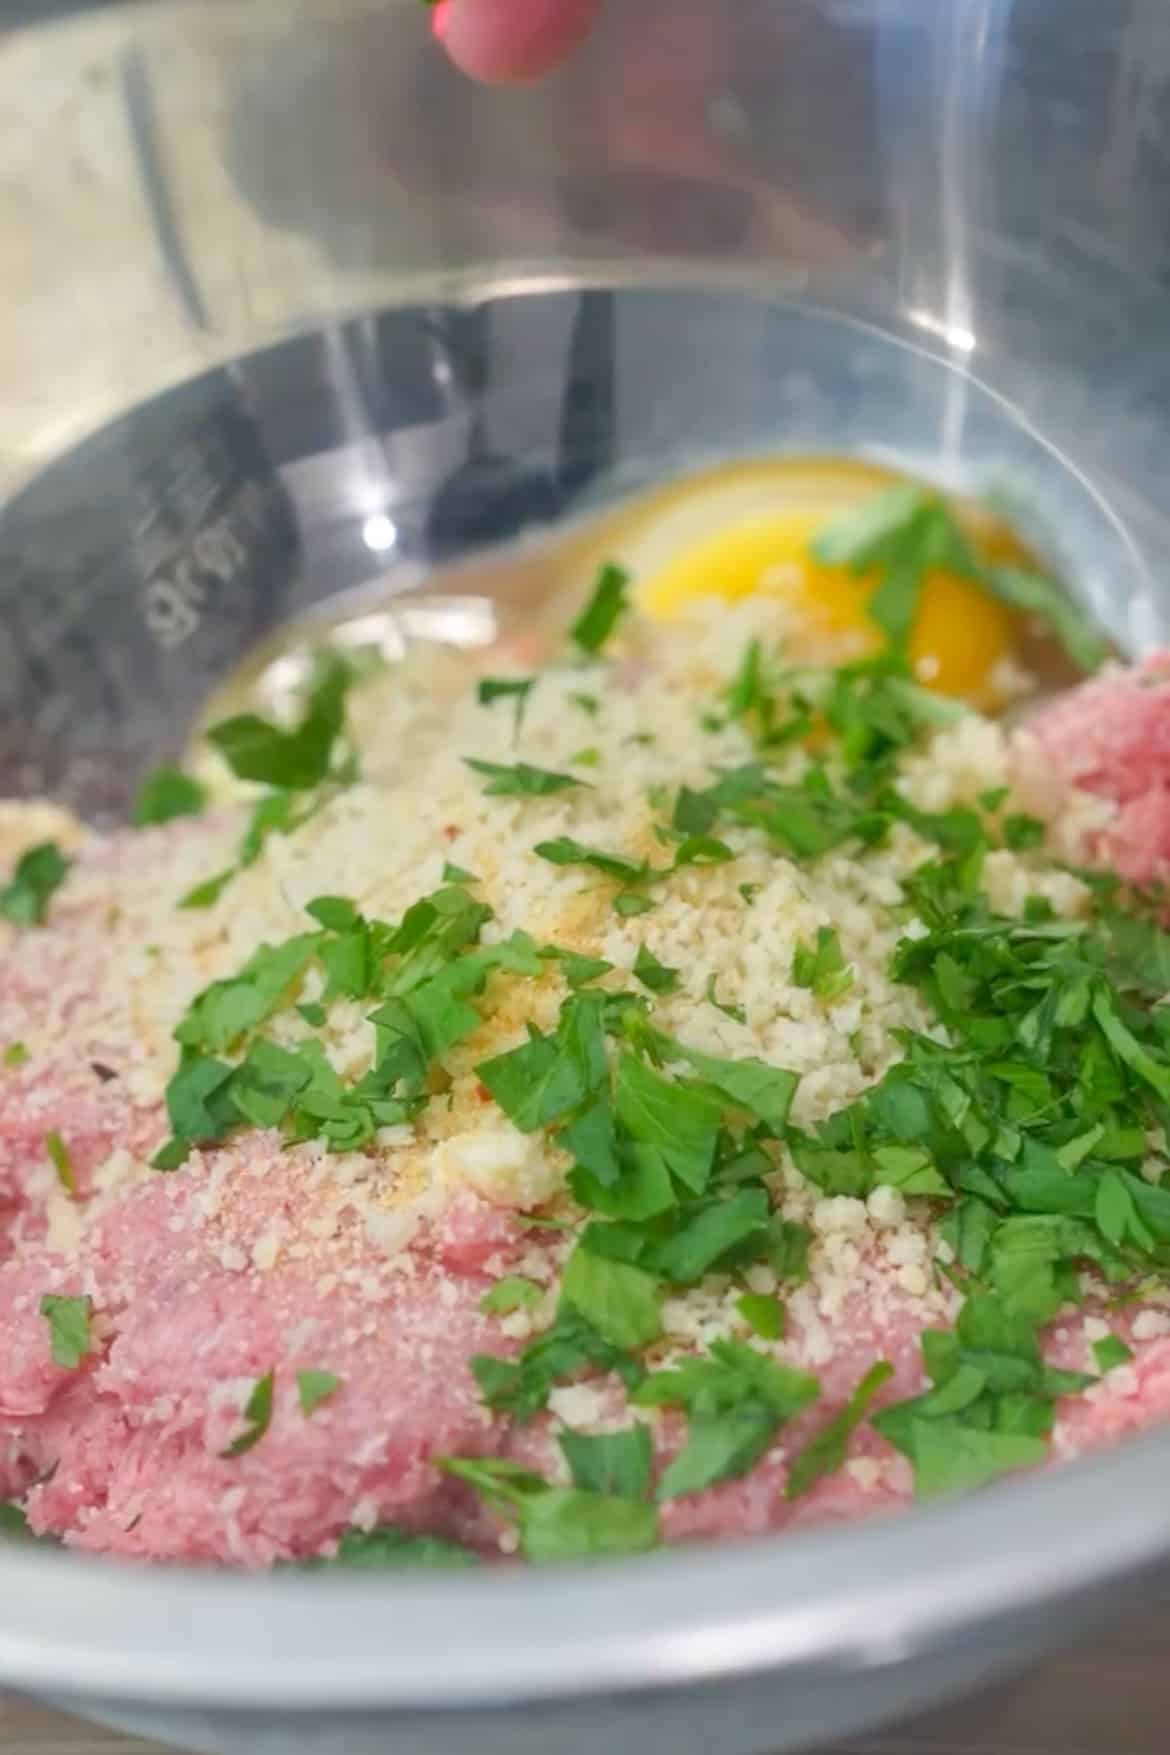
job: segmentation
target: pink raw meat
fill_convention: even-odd
[[[477,1308],[490,1277],[469,1263],[528,1242],[520,1226],[501,1227],[498,1210],[469,1199],[455,1203],[450,1237],[445,1219],[396,1259],[370,1244],[351,1196],[306,1188],[305,1166],[262,1135],[246,1156],[228,1151],[122,1192],[93,1226],[83,1282],[93,1299],[100,1354],[74,1373],[52,1365],[39,1299],[45,1290],[77,1292],[61,1261],[49,1256],[0,1269],[0,1427],[19,1432],[25,1466],[50,1476],[28,1496],[29,1522],[76,1545],[129,1555],[256,1564],[311,1554],[356,1519],[443,1528],[467,1523],[465,1497],[433,1467],[433,1455],[496,1447],[495,1421],[483,1409],[467,1362],[476,1351],[508,1352],[497,1325]],[[221,1454],[242,1431],[241,1409],[253,1384],[272,1370],[277,1376],[272,1426],[255,1447],[232,1459]],[[343,1382],[309,1418],[297,1403],[297,1371],[329,1371]],[[257,1269],[240,1239],[280,1236],[275,1265]]]
[[[1025,787],[1042,795],[1062,786],[1075,785],[1118,806],[1107,828],[1095,834],[1085,853],[1132,883],[1147,884],[1170,876],[1170,653],[1159,653],[1130,670],[1114,670],[1067,693],[1030,720],[1017,741],[1018,764]]]

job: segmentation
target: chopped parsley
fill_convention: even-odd
[[[737,1300],[737,1309],[754,1334],[759,1338],[768,1341],[780,1339],[784,1333],[785,1319],[784,1308],[776,1297],[765,1294],[746,1293]]]
[[[1004,845],[1014,851],[1023,851],[1035,848],[1042,844],[1045,836],[1045,826],[1040,820],[1023,813],[1012,813],[1005,817],[1002,826]]]
[[[601,569],[591,598],[570,628],[570,638],[583,654],[597,656],[607,641],[623,611],[628,607],[627,596],[630,581],[627,573],[618,566],[607,564]]]
[[[514,1361],[487,1355],[475,1355],[470,1364],[486,1406],[526,1423],[547,1405],[549,1395],[557,1383],[572,1379],[584,1371],[616,1372],[629,1387],[639,1381],[645,1373],[633,1356],[606,1341],[578,1311],[568,1305],[561,1309],[552,1327],[532,1341]]]
[[[559,1444],[571,1471],[574,1486],[584,1491],[640,1501],[648,1496],[652,1464],[652,1443],[648,1429],[639,1423],[627,1428],[595,1436],[588,1436],[565,1429],[559,1434]]]
[[[661,963],[644,943],[639,949],[633,967],[633,975],[651,992],[661,995],[675,991],[679,984],[679,972]]]
[[[789,1463],[785,1488],[785,1498],[792,1499],[808,1491],[820,1478],[834,1473],[844,1465],[851,1435],[866,1417],[875,1396],[893,1374],[893,1367],[881,1360],[867,1371],[841,1411],[820,1430]]]
[[[578,992],[563,1007],[555,1036],[533,1035],[525,1045],[477,1065],[476,1074],[517,1128],[524,1132],[534,1132],[574,1110],[602,1086],[607,1070],[603,1031],[605,1000],[602,994]]]
[[[817,930],[815,946],[798,946],[793,958],[792,977],[797,986],[811,990],[818,999],[831,1003],[845,994],[853,984],[854,976],[852,970],[846,963],[834,928],[822,927]]]
[[[481,1564],[478,1554],[459,1544],[433,1537],[422,1536],[388,1525],[369,1530],[349,1529],[340,1537],[335,1555],[299,1563],[302,1569],[316,1570],[326,1567],[347,1570],[443,1570],[473,1567]]]
[[[872,1420],[877,1430],[912,1462],[916,1493],[927,1498],[977,1486],[1008,1471],[1044,1460],[1058,1397],[1087,1387],[1093,1380],[1082,1374],[1055,1370],[1043,1363],[1034,1322],[992,1294],[976,1292],[966,1298],[954,1331],[928,1331],[922,1336],[923,1360],[934,1387],[922,1395],[886,1408]]]
[[[298,1401],[302,1413],[308,1418],[341,1387],[342,1380],[330,1373],[312,1369],[297,1370],[296,1378]]]
[[[633,861],[622,856],[591,848],[566,835],[536,844],[534,851],[537,856],[557,866],[584,865],[599,871],[604,875],[628,883],[639,883],[651,875],[651,869],[645,861]]]
[[[274,1397],[275,1373],[271,1371],[255,1382],[243,1407],[242,1416],[246,1429],[220,1453],[222,1459],[234,1459],[244,1454],[258,1444],[268,1431],[272,1417]]]
[[[564,1270],[561,1291],[562,1301],[578,1313],[608,1344],[628,1352],[651,1344],[661,1334],[660,1287],[654,1276],[631,1264],[599,1255],[579,1242]]]
[[[349,665],[335,655],[324,659],[307,699],[303,715],[296,727],[287,731],[252,713],[238,715],[210,726],[206,737],[238,778],[287,791],[306,791],[319,785],[330,772],[337,743],[343,731],[345,698],[353,676]]]
[[[65,879],[71,864],[61,853],[55,842],[47,841],[27,849],[17,862],[11,879],[0,891],[0,916],[15,925],[25,927],[44,924],[50,899]]]
[[[614,898],[613,907],[615,913],[624,918],[638,916],[653,910],[656,905],[650,897],[634,892],[621,892]]]
[[[162,765],[146,777],[140,788],[132,810],[131,821],[135,827],[163,824],[179,818],[201,814],[207,803],[207,790],[201,783],[174,766]]]
[[[18,1504],[7,1501],[0,1501],[0,1537],[6,1540],[27,1541],[35,1540],[29,1528],[24,1511]]]
[[[603,959],[588,957],[555,945],[542,947],[540,954],[542,958],[558,961],[570,988],[576,989],[598,979],[611,971],[614,966]]]
[[[706,1358],[685,1359],[672,1369],[651,1374],[632,1392],[632,1399],[640,1406],[676,1405],[685,1409],[689,1418],[686,1444],[664,1472],[656,1492],[660,1502],[703,1490],[721,1481],[746,1475],[770,1446],[779,1427],[815,1399],[819,1389],[816,1379],[772,1360],[745,1343],[725,1340],[712,1342]]]
[[[464,758],[465,765],[490,780],[484,791],[487,796],[546,796],[568,788],[587,784],[574,775],[532,766],[523,762],[508,766],[473,758]]]
[[[507,679],[499,678],[481,678],[478,684],[477,695],[478,703],[482,706],[489,706],[498,700],[504,699],[513,701],[515,714],[515,731],[519,732],[531,693],[537,682],[536,677]]]
[[[516,1518],[522,1556],[537,1564],[598,1559],[614,1555],[646,1552],[659,1544],[658,1520],[654,1507],[640,1499],[575,1487],[553,1488],[540,1477],[502,1458],[438,1458],[438,1467],[471,1485],[491,1508]]]
[[[431,1064],[480,1024],[480,1013],[468,1002],[482,994],[493,971],[536,977],[543,967],[537,947],[521,932],[491,947],[478,946],[479,936],[492,911],[453,884],[415,902],[397,925],[367,919],[344,897],[322,896],[307,906],[320,931],[296,935],[279,946],[261,946],[237,975],[214,983],[197,996],[175,1030],[181,1058],[165,1094],[172,1135],[152,1160],[157,1169],[173,1170],[183,1163],[191,1146],[219,1141],[241,1124],[282,1129],[291,1141],[321,1137],[332,1151],[357,1151],[374,1140],[380,1128],[407,1122],[425,1101]],[[315,1038],[285,1047],[256,1034],[275,1013],[295,1005],[312,1028],[325,1023],[330,1003],[339,998],[379,1003],[368,1014],[375,1038],[375,1064],[353,1087],[343,1083]],[[299,1005],[295,996],[314,963],[326,979],[322,1000]]]
[[[716,976],[711,975],[708,979],[704,992],[704,996],[709,1003],[726,1016],[744,1026],[748,1020],[745,1008],[738,1004],[722,1002],[718,997],[717,992]]]
[[[1093,1343],[1093,1354],[1098,1368],[1103,1374],[1133,1359],[1132,1351],[1118,1336],[1110,1334]]]
[[[39,1311],[48,1324],[52,1362],[64,1369],[74,1370],[91,1351],[90,1319],[92,1306],[89,1296],[74,1297],[46,1294],[40,1300]]]
[[[935,493],[906,483],[887,489],[831,525],[813,542],[813,555],[826,565],[847,567],[856,574],[874,573],[878,580],[867,609],[896,651],[904,651],[916,619],[922,591],[928,571],[941,568],[967,579],[1011,607],[1040,619],[1079,669],[1092,672],[1103,662],[1109,648],[1092,621],[1053,580],[1016,568],[986,565],[979,561],[945,500]]]
[[[501,1315],[524,1309],[531,1309],[540,1303],[544,1295],[543,1288],[534,1281],[517,1273],[499,1278],[480,1300],[480,1310],[486,1314],[496,1314]]]
[[[60,1183],[70,1196],[77,1197],[78,1187],[70,1153],[59,1132],[53,1130],[45,1135],[45,1149],[53,1165]]]
[[[2,1058],[4,1067],[13,1068],[26,1064],[29,1058],[29,1052],[26,1045],[20,1041],[15,1041],[8,1044],[4,1049]]]

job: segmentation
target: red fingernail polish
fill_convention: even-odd
[[[452,0],[440,0],[440,4],[435,5],[432,12],[432,33],[440,43],[445,40],[449,25]]]

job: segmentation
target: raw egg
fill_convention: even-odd
[[[638,501],[610,529],[610,554],[631,573],[638,607],[654,619],[671,620],[695,599],[739,600],[753,593],[767,593],[790,601],[799,633],[794,641],[812,657],[845,661],[878,652],[885,638],[866,613],[878,577],[822,564],[812,554],[815,538],[827,525],[899,478],[885,471],[844,460],[771,460],[730,464],[677,482]],[[1021,618],[966,579],[939,569],[926,578],[908,653],[918,678],[931,688],[989,709],[1003,702],[996,674],[1021,644]],[[977,552],[990,561],[1024,564],[1023,550],[1003,527],[959,506],[958,513]]]

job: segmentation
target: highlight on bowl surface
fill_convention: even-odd
[[[129,827],[99,835],[47,802],[0,804],[0,1513],[9,1535],[116,1556],[237,1566],[442,1567],[570,1561],[863,1516],[1073,1458],[1170,1413],[1170,1027],[1166,879],[1170,864],[1170,658],[1122,666],[1061,584],[988,512],[856,463],[734,462],[629,501],[549,551],[550,604],[490,646],[362,642],[321,631],[274,707],[270,671],[245,673],[181,762],[148,776]]]

